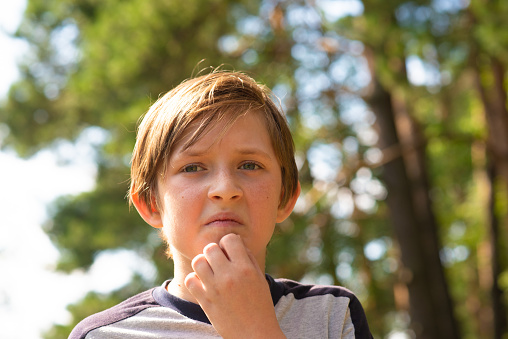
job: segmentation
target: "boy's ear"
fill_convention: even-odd
[[[152,207],[149,208],[143,200],[139,199],[139,195],[136,193],[131,193],[131,198],[133,203],[141,217],[150,225],[155,228],[162,228],[163,226],[162,221],[162,217],[160,213],[156,207],[155,201],[152,202]]]
[[[279,208],[278,210],[276,222],[279,223],[283,221],[291,214],[300,194],[301,190],[301,186],[299,180],[297,186],[297,187],[295,192],[288,201],[285,206]]]

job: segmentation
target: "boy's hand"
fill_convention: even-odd
[[[223,338],[285,338],[278,324],[268,284],[264,275],[253,256],[245,246],[240,236],[233,234],[228,234],[221,239],[219,244],[211,243],[204,248],[203,253],[195,257],[192,262],[193,272],[186,276],[185,285],[201,306],[216,330]]]

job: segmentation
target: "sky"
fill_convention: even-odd
[[[21,159],[12,150],[6,149],[0,151],[0,185],[3,193],[0,198],[0,339],[34,339],[41,338],[41,332],[51,327],[52,323],[66,323],[70,318],[65,306],[80,299],[90,290],[106,292],[117,288],[129,280],[136,266],[142,266],[137,257],[127,251],[111,252],[100,257],[89,272],[74,272],[69,275],[55,272],[54,269],[59,253],[40,226],[48,219],[47,208],[48,204],[60,195],[76,194],[93,188],[96,168],[92,161],[93,155],[92,148],[85,142],[74,144],[64,143],[60,150],[77,154],[76,160],[64,165],[58,163],[56,155],[49,151],[43,151],[28,159]],[[0,4],[0,75],[0,100],[4,99],[11,83],[19,77],[17,70],[17,61],[27,50],[27,46],[21,41],[10,38],[8,33],[13,33],[19,25],[27,0],[2,0]],[[7,130],[0,120],[0,146]]]

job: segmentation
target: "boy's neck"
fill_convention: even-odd
[[[193,272],[190,262],[185,265],[186,260],[182,260],[181,258],[173,258],[174,262],[174,277],[171,281],[166,288],[168,292],[177,297],[197,304],[198,302],[194,297],[189,291],[185,285],[185,279],[189,273]]]
[[[166,288],[169,293],[179,298],[193,303],[198,304],[197,300],[194,297],[188,290],[185,286],[184,282],[182,280],[181,282],[176,280],[177,279],[172,279],[170,283],[168,284]]]

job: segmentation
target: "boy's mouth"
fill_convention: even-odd
[[[222,227],[235,226],[239,226],[243,225],[243,222],[235,214],[231,213],[220,213],[215,215],[214,215],[208,219],[205,223],[205,226],[215,226]]]

